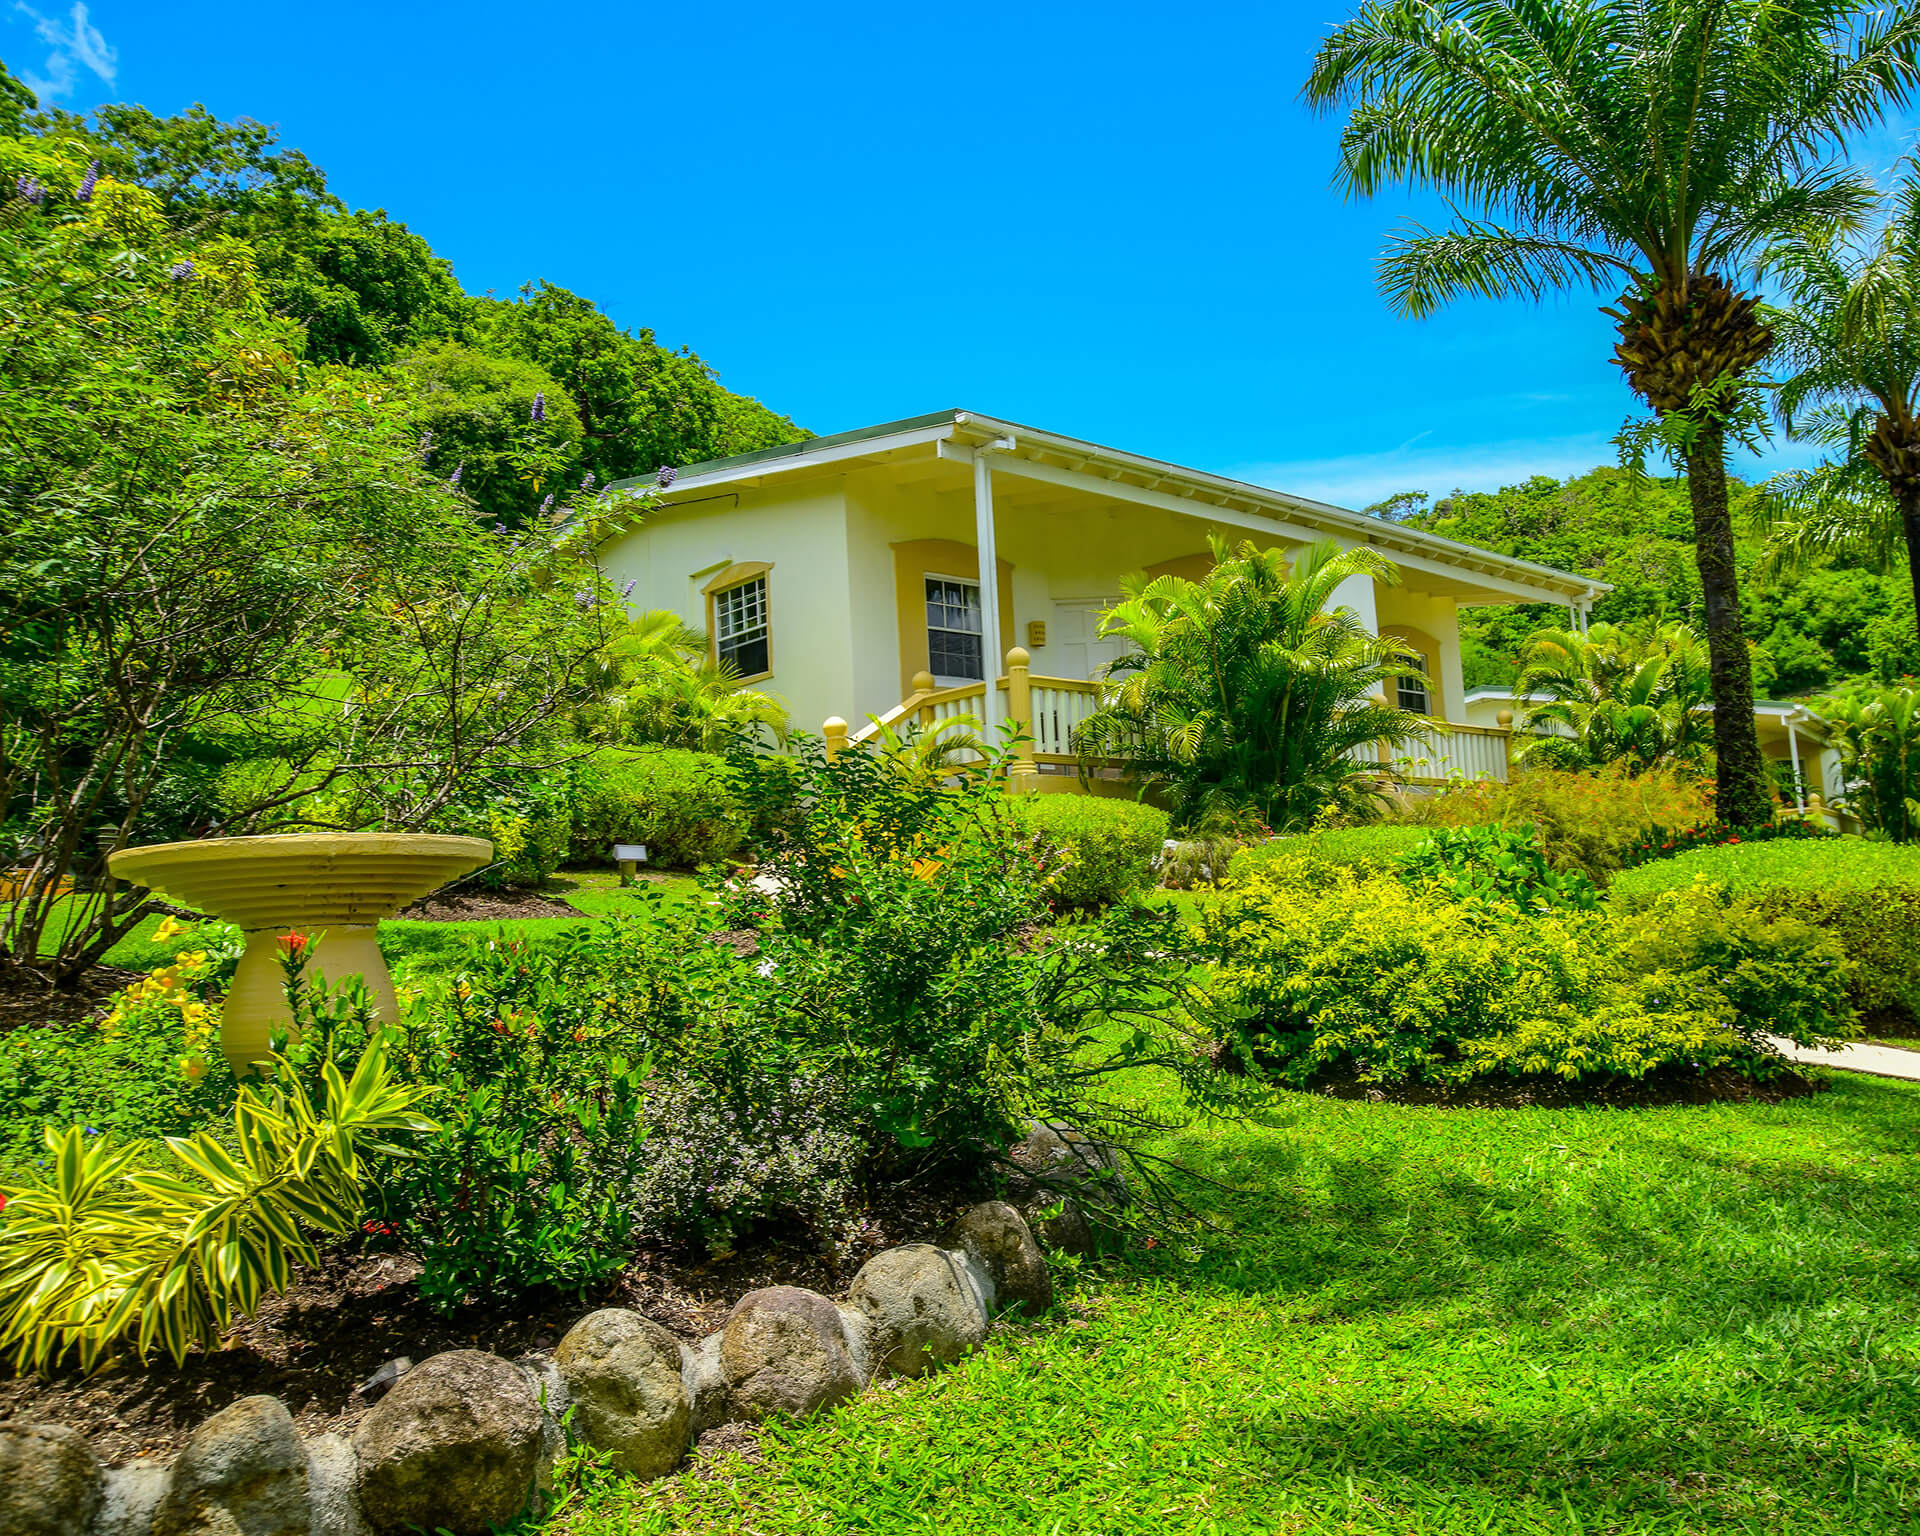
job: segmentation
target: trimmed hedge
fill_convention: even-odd
[[[689,868],[723,859],[737,851],[745,836],[745,816],[732,767],[712,754],[669,748],[631,749],[606,747],[576,769],[574,797],[573,856],[579,863],[610,864],[615,842],[647,845],[651,863]]]
[[[1426,842],[1434,834],[1434,828],[1396,823],[1381,824],[1329,830],[1268,840],[1237,851],[1229,862],[1226,873],[1228,879],[1243,880],[1275,865],[1305,859],[1373,873],[1390,872],[1401,858]]]
[[[1019,815],[1054,851],[1066,855],[1064,866],[1055,873],[1049,885],[1050,895],[1062,905],[1085,909],[1105,907],[1123,900],[1151,882],[1153,863],[1168,836],[1169,818],[1165,812],[1141,802],[1070,794],[1032,794],[1014,801]]]
[[[1867,1014],[1903,1013],[1920,1020],[1920,848],[1848,839],[1761,842],[1711,846],[1620,873],[1610,887],[1614,901],[1633,910],[1652,904],[1661,892],[1684,889],[1702,879],[1721,889],[1724,901],[1764,921],[1793,916],[1834,934],[1855,966],[1854,1003]]]

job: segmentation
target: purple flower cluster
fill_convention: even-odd
[[[623,599],[631,597],[636,585],[636,579],[629,579],[621,589],[621,595]]]
[[[92,161],[75,195],[75,200],[80,203],[90,202],[93,198],[99,177],[100,163],[97,159]]]
[[[596,477],[593,472],[589,471],[584,477],[580,485],[581,491],[591,491],[594,485]]]
[[[197,269],[191,260],[182,260],[170,268],[169,276],[176,281],[184,281],[194,276]]]
[[[531,421],[537,423],[544,423],[546,419],[546,399],[544,391],[537,392],[532,403],[530,417]]]
[[[662,490],[671,487],[677,475],[677,469],[672,466],[661,466],[657,472],[657,484]]]
[[[16,195],[35,206],[41,204],[45,197],[45,190],[33,176],[23,174],[17,178],[15,186]]]
[[[540,509],[540,515],[544,517],[550,514],[556,497],[553,493],[549,493],[542,502]]]
[[[449,488],[459,488],[464,470],[464,461],[453,470],[448,482]]]
[[[593,606],[596,600],[592,592],[586,589],[580,589],[574,595],[574,602],[577,609],[585,611]]]

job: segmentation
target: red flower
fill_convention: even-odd
[[[277,936],[276,941],[284,954],[296,959],[302,958],[309,945],[309,937],[299,932],[291,932]]]

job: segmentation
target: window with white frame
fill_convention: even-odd
[[[1427,679],[1416,676],[1403,676],[1397,679],[1397,702],[1401,709],[1421,714],[1431,714],[1431,695]],[[1424,657],[1418,659],[1423,669],[1427,665]]]
[[[719,661],[731,665],[740,677],[749,678],[770,672],[769,622],[766,577],[760,576],[713,594],[716,651]]]
[[[982,680],[985,676],[983,661],[983,624],[979,583],[951,577],[929,575],[925,579],[929,668],[938,680]]]

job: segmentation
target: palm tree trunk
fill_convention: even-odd
[[[1689,496],[1694,522],[1697,564],[1702,583],[1713,703],[1713,734],[1717,758],[1716,814],[1723,823],[1742,826],[1764,825],[1773,819],[1773,804],[1757,734],[1751,661],[1739,605],[1737,575],[1724,460],[1724,431],[1718,424],[1703,422],[1686,455]]]
[[[1898,493],[1897,502],[1907,549],[1909,569],[1914,598],[1916,630],[1920,632],[1920,486],[1912,486]]]

